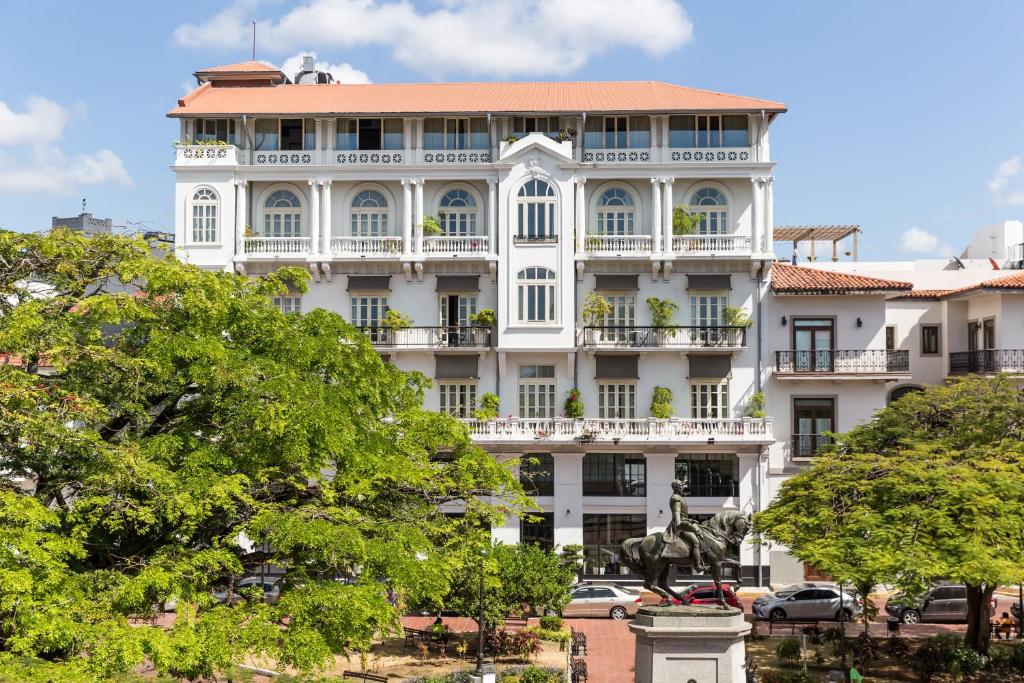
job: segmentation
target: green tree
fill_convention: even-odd
[[[699,224],[700,219],[699,215],[689,213],[682,206],[678,206],[673,209],[672,219],[673,235],[690,235],[695,233]]]
[[[388,603],[388,588],[408,602],[444,596],[464,576],[478,532],[440,512],[443,505],[460,500],[481,529],[530,505],[513,473],[475,446],[458,420],[422,409],[426,378],[383,363],[365,336],[337,315],[318,309],[303,315],[282,315],[271,303],[272,296],[307,288],[305,272],[291,267],[257,279],[201,270],[170,259],[153,259],[142,240],[54,231],[47,236],[0,232],[0,351],[8,361],[0,368],[0,654],[43,658],[73,671],[86,667],[102,678],[127,670],[147,656],[161,673],[193,677],[226,671],[246,654],[265,655],[286,666],[314,670],[334,654],[364,649],[374,637],[399,628],[399,608]],[[257,594],[236,605],[216,605],[211,592],[268,563],[286,571],[280,601],[266,606]],[[147,615],[172,598],[178,602],[178,621],[171,630],[128,627],[128,615]]]
[[[653,391],[652,400],[650,408],[651,414],[654,418],[667,419],[673,417],[674,411],[672,403],[673,401],[673,395],[672,390],[666,387],[656,386]]]
[[[990,598],[997,585],[1024,581],[1024,394],[1006,377],[983,379],[975,376],[909,394],[878,412],[874,419],[843,436],[808,469],[784,483],[771,507],[755,517],[755,528],[771,540],[787,545],[796,557],[841,579],[863,587],[878,582],[891,582],[911,593],[919,593],[934,579],[948,579],[966,584],[968,597],[967,646],[984,653],[989,647]]]

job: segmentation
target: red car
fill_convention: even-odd
[[[680,593],[684,599],[682,603],[673,599],[674,604],[709,605],[718,605],[715,587],[706,585],[692,585]],[[723,597],[726,603],[730,606],[743,610],[743,607],[734,592],[731,586],[723,583],[722,587]]]

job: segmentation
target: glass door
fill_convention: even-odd
[[[793,328],[794,370],[798,372],[829,372],[833,371],[834,319],[797,319],[793,320]]]
[[[476,313],[476,297],[456,294],[440,296],[440,322],[448,346],[455,346],[472,345],[472,332],[470,316]]]

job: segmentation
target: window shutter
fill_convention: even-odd
[[[372,276],[348,276],[347,291],[362,291],[367,292],[390,291],[390,275],[374,275]]]
[[[440,292],[461,293],[476,293],[480,291],[478,275],[458,276],[450,276],[438,275],[436,278],[436,291]]]
[[[639,289],[638,284],[638,275],[597,275],[595,289],[601,291],[635,291]]]
[[[479,355],[438,355],[436,358],[435,379],[477,379]]]
[[[731,290],[731,275],[727,274],[710,274],[706,275],[687,275],[687,289],[691,291],[716,291]]]
[[[638,365],[639,355],[599,355],[595,357],[596,363],[596,379],[637,379],[639,375],[638,370]]]
[[[699,355],[689,354],[689,379],[706,379],[719,380],[728,378],[731,371],[731,357],[727,355]]]

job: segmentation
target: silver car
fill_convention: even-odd
[[[583,617],[587,616],[606,617],[619,620],[635,615],[637,610],[643,604],[639,591],[619,585],[577,585],[570,591],[570,601],[562,610],[562,615],[566,617]]]
[[[776,621],[790,619],[803,620],[801,619],[832,620],[839,621],[841,616],[840,605],[840,593],[837,586],[825,584],[800,584],[758,597],[752,604],[752,612],[755,618]],[[842,597],[842,620],[851,620],[860,615],[862,608],[850,592],[844,591]]]

